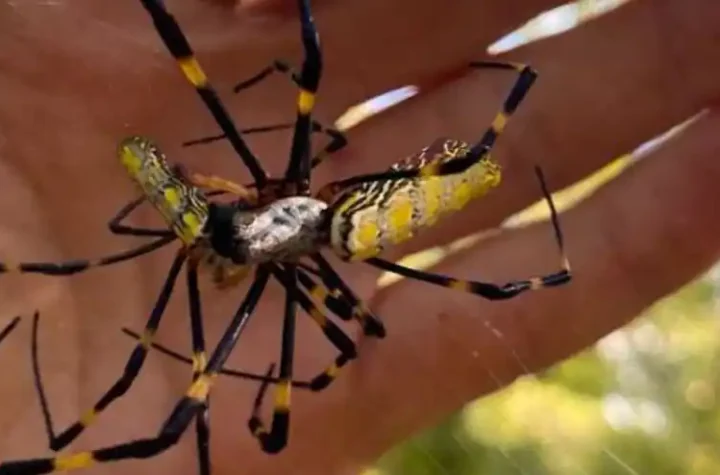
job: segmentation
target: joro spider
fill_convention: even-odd
[[[320,314],[311,300],[322,302],[342,319],[357,318],[368,335],[384,336],[383,324],[367,311],[319,252],[327,247],[344,260],[360,261],[404,276],[496,300],[511,298],[525,291],[569,283],[570,272],[556,212],[539,168],[535,169],[551,213],[551,219],[561,256],[561,270],[541,277],[513,281],[503,285],[457,279],[406,268],[377,257],[385,247],[410,239],[414,233],[434,223],[500,184],[500,170],[488,153],[537,76],[528,66],[496,62],[472,62],[470,67],[515,70],[519,75],[502,108],[480,140],[474,146],[458,140],[441,139],[384,172],[357,176],[329,183],[314,196],[310,196],[310,170],[319,160],[310,158],[311,117],[322,69],[318,37],[307,0],[298,0],[305,57],[300,74],[294,76],[299,86],[296,122],[288,166],[283,179],[269,179],[235,127],[204,74],[177,23],[158,0],[141,0],[163,41],[214,116],[219,126],[255,179],[253,186],[242,186],[214,177],[189,177],[169,164],[152,140],[134,136],[121,142],[120,155],[131,176],[140,185],[146,198],[159,210],[173,231],[122,227],[129,234],[160,237],[148,246],[160,247],[177,238],[183,241],[139,343],[129,359],[124,374],[87,414],[55,440],[57,446],[67,445],[110,403],[125,393],[140,370],[182,265],[188,259],[187,275],[193,336],[194,380],[156,436],[69,455],[0,463],[0,473],[36,474],[81,468],[97,463],[151,457],[174,445],[195,417],[200,431],[210,389],[235,345],[272,275],[287,289],[279,377],[265,376],[248,426],[265,452],[278,453],[288,441],[290,388],[294,385],[293,361],[295,313],[298,302],[313,318]],[[218,284],[232,282],[256,269],[249,290],[208,361],[205,357],[196,266],[205,262],[215,267]],[[333,323],[321,317],[314,319],[342,353],[326,371],[305,385],[318,389],[327,386],[345,363],[355,355],[354,345]],[[266,429],[258,416],[264,390],[269,382],[276,383],[276,397],[270,429]],[[239,198],[229,205],[207,200],[215,192],[232,192]],[[39,272],[37,263],[33,268],[21,264],[14,269]],[[126,215],[132,210],[133,202],[124,208]],[[114,260],[127,259],[133,250]],[[206,196],[198,186],[212,190]],[[56,265],[49,273],[61,273]],[[311,276],[319,278],[322,284],[316,284]]]

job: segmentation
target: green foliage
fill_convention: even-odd
[[[592,348],[548,370],[540,378],[524,377],[504,390],[472,403],[440,426],[410,440],[383,456],[373,471],[377,475],[477,475],[481,474],[588,475],[644,474],[663,475],[707,475],[720,473],[720,393],[717,284],[704,277],[654,306],[628,326],[609,335]]]

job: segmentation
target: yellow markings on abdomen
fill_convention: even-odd
[[[356,246],[358,251],[353,253],[357,259],[363,259],[372,255],[380,251],[378,247],[379,239],[381,235],[381,228],[373,215],[367,212],[357,212],[357,220],[354,224],[354,228],[352,234],[352,239]]]
[[[208,216],[208,203],[202,192],[196,187],[186,182],[171,169],[164,155],[151,140],[143,137],[133,136],[122,141],[118,150],[118,155],[128,174],[139,187],[148,200],[162,216],[166,223],[186,245],[192,245],[202,233]]]
[[[445,191],[447,197],[446,204],[446,208],[449,210],[455,211],[463,209],[473,198],[473,185],[466,180],[458,183],[448,183],[448,187]]]
[[[414,210],[416,204],[407,193],[398,193],[393,197],[392,204],[387,210],[385,216],[387,235],[387,240],[394,244],[400,243],[405,241],[412,237],[414,229]]]
[[[376,256],[385,248],[408,240],[421,230],[434,225],[441,218],[463,209],[469,202],[482,196],[499,184],[501,177],[500,167],[486,155],[477,163],[464,172],[452,175],[425,177],[408,180],[396,185],[383,188],[379,186],[359,188],[342,197],[340,203],[335,204],[330,233],[331,247],[344,259],[354,261]]]

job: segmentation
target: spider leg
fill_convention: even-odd
[[[317,253],[309,257],[318,265],[319,275],[327,287],[333,291],[338,290],[343,297],[344,301],[348,303],[350,307],[350,316],[356,319],[362,325],[365,335],[375,336],[379,338],[384,338],[386,334],[385,326],[380,319],[370,311],[351,289],[343,280],[326,259],[321,254]],[[335,305],[334,303],[326,302],[330,305]]]
[[[162,237],[158,239],[132,249],[94,259],[82,259],[57,262],[0,262],[0,273],[36,273],[57,276],[70,275],[86,271],[92,268],[106,266],[126,261],[147,254],[163,247],[176,239],[175,234],[169,233],[166,237]]]
[[[133,458],[149,458],[163,452],[176,444],[195,416],[204,410],[207,397],[215,378],[229,356],[237,342],[263,292],[269,276],[269,271],[261,266],[258,271],[249,291],[212,354],[207,365],[187,390],[185,396],[180,399],[169,417],[162,426],[157,436],[139,439],[98,449],[62,455],[54,457],[0,462],[0,475],[36,475],[85,468],[93,465]]]
[[[298,291],[296,269],[294,265],[286,265],[283,271],[286,281],[285,285],[286,293],[284,318],[281,342],[281,349],[279,375],[280,382],[275,386],[275,399],[272,420],[269,431],[261,420],[259,414],[264,393],[267,384],[263,384],[258,392],[248,426],[252,434],[259,442],[263,451],[269,453],[279,453],[287,444],[289,435],[291,382],[293,373],[295,327],[297,295]]]
[[[315,120],[311,120],[311,131],[314,133],[321,133],[327,135],[330,140],[324,148],[311,159],[311,169],[317,166],[329,156],[347,146],[347,139],[343,132],[337,129],[331,127],[327,127]],[[302,87],[299,74],[292,69],[287,63],[280,61],[274,61],[271,65],[265,68],[257,74],[248,79],[241,82],[232,89],[236,93],[249,88],[261,82],[275,72],[279,72],[288,76],[297,86]],[[295,125],[291,124],[277,124],[255,127],[241,130],[242,135],[248,135],[256,133],[263,133],[289,129]],[[215,142],[226,138],[226,134],[219,134],[217,135],[205,137],[184,142],[182,146],[190,146]]]
[[[186,78],[194,88],[231,144],[246,166],[259,187],[265,184],[267,175],[258,160],[248,147],[220,100],[218,96],[198,62],[188,41],[175,19],[165,8],[162,1],[156,0],[140,0],[143,6],[152,18],[155,27],[163,42],[168,50],[176,60]]]
[[[165,282],[147,322],[143,335],[128,359],[123,373],[103,396],[96,402],[94,406],[66,429],[60,433],[56,435],[53,425],[39,367],[39,358],[37,344],[37,325],[38,315],[35,316],[34,323],[32,358],[33,364],[33,373],[35,385],[39,397],[50,448],[54,451],[61,450],[74,440],[98,418],[96,417],[113,402],[123,396],[130,388],[142,368],[146,356],[154,335],[158,328],[178,276],[186,257],[182,250],[177,255],[169,271]],[[0,474],[4,473],[2,464],[0,464]]]
[[[198,282],[197,263],[193,260],[187,265],[187,282],[190,316],[190,321],[192,345],[192,382],[196,381],[205,369],[207,361],[201,305]],[[209,424],[209,395],[203,407],[196,415],[196,448],[198,455],[199,475],[210,475],[209,439],[210,435]]]
[[[435,160],[418,167],[356,176],[326,184],[317,195],[323,199],[327,200],[350,187],[364,183],[403,179],[422,178],[451,175],[461,173],[487,157],[496,140],[503,132],[507,123],[529,91],[537,76],[536,72],[529,66],[520,64],[486,61],[470,62],[470,67],[480,69],[495,69],[512,70],[518,73],[517,79],[505,100],[501,109],[496,115],[490,126],[479,141],[470,148],[464,155],[446,161]]]
[[[322,72],[322,57],[320,49],[319,38],[310,9],[308,0],[298,0],[297,4],[300,12],[301,36],[305,56],[299,78],[299,91],[297,101],[297,114],[290,155],[290,159],[284,176],[286,181],[297,185],[299,194],[309,194],[310,178],[310,149],[311,115],[315,105],[316,96]]]
[[[175,234],[166,229],[159,229],[139,228],[121,224],[145,199],[139,198],[124,206],[107,224],[112,234],[123,235],[159,237],[157,239],[132,249],[94,259],[79,259],[57,262],[0,262],[0,273],[36,273],[57,276],[70,275],[86,271],[92,268],[106,266],[130,260],[162,248],[176,239]]]
[[[420,271],[402,266],[379,258],[370,258],[364,261],[372,266],[410,278],[445,287],[451,288],[478,295],[490,300],[505,300],[516,296],[526,291],[567,284],[572,278],[569,261],[564,251],[564,241],[555,206],[546,185],[541,169],[536,166],[536,172],[543,194],[550,209],[554,235],[560,255],[560,270],[546,275],[511,281],[501,285],[477,281],[469,281],[456,279],[446,276]]]
[[[19,316],[17,316],[11,320],[10,323],[5,326],[0,332],[0,343],[16,328],[22,318]]]

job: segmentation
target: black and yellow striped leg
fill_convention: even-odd
[[[91,260],[87,259],[56,262],[26,262],[20,263],[0,262],[0,274],[5,273],[35,273],[56,276],[65,276],[74,274],[85,271],[91,268],[106,266],[126,261],[150,253],[163,247],[177,238],[173,235],[169,235],[158,239],[133,249]]]
[[[99,258],[89,259],[80,259],[57,262],[36,262],[14,263],[8,262],[0,263],[0,273],[36,273],[57,276],[66,276],[85,271],[92,268],[106,266],[130,260],[152,252],[165,246],[176,239],[175,234],[165,229],[159,229],[137,228],[121,224],[124,219],[141,204],[144,198],[139,198],[127,204],[108,222],[108,226],[113,234],[121,235],[144,236],[158,237],[158,239],[131,249]]]
[[[143,336],[132,352],[127,362],[122,375],[91,409],[86,412],[80,419],[58,435],[55,434],[39,369],[37,347],[35,343],[32,356],[33,362],[33,372],[36,387],[44,417],[50,448],[54,451],[61,450],[74,440],[89,426],[96,420],[97,416],[113,402],[124,395],[129,389],[142,368],[145,359],[154,335],[158,327],[180,271],[186,258],[184,251],[180,251],[175,258],[170,269],[162,289],[148,319]],[[0,473],[4,472],[0,468]]]
[[[516,81],[504,102],[501,109],[496,115],[491,124],[482,137],[471,149],[463,160],[471,161],[466,167],[461,164],[455,165],[441,165],[446,168],[440,174],[448,174],[462,172],[473,164],[472,157],[483,157],[494,145],[498,137],[503,133],[508,122],[527,94],[537,78],[537,73],[528,65],[513,63],[490,61],[478,61],[469,63],[471,68],[482,69],[498,69],[514,71],[518,74]]]
[[[282,332],[279,377],[279,381],[275,388],[275,400],[271,425],[269,432],[264,426],[259,416],[263,389],[261,388],[250,418],[247,425],[254,437],[258,439],[263,451],[269,453],[278,453],[287,445],[289,433],[291,384],[293,372],[296,306],[298,298],[297,277],[296,266],[287,264],[283,272],[286,280],[284,284],[286,293],[283,328]]]
[[[357,357],[357,350],[354,342],[317,307],[312,301],[322,303],[329,295],[326,289],[316,284],[302,271],[297,268],[297,275],[301,285],[307,289],[309,296],[296,287],[295,289],[297,301],[303,309],[321,329],[326,337],[340,353],[335,359],[333,363],[309,382],[309,388],[314,391],[319,391],[329,386],[343,367],[349,362]],[[274,275],[287,290],[292,284],[287,278],[284,272],[278,269],[273,271]]]
[[[190,261],[187,267],[187,280],[191,330],[192,348],[193,355],[192,360],[192,381],[195,382],[205,369],[207,363],[201,305],[198,282],[197,265],[196,261]],[[209,395],[203,407],[196,416],[196,443],[200,475],[210,475],[209,440],[210,436],[209,425]]]
[[[297,0],[300,15],[301,35],[305,55],[299,78],[299,90],[297,102],[297,111],[295,128],[293,136],[289,162],[284,177],[288,182],[296,184],[299,194],[308,194],[310,185],[310,147],[311,117],[322,72],[322,58],[319,41],[319,36],[310,9],[309,0]]]
[[[5,326],[0,332],[0,343],[16,328],[22,318],[19,316],[17,316],[11,320],[10,323]]]
[[[311,159],[311,167],[313,168],[318,165],[328,156],[338,151],[347,145],[347,138],[342,132],[336,129],[324,127],[319,121],[311,120],[311,133],[322,133],[326,135],[330,138],[330,142],[318,153]],[[299,87],[301,88],[300,75],[293,70],[288,64],[282,61],[276,60],[269,66],[250,78],[239,83],[233,88],[233,92],[236,93],[249,88],[261,82],[273,73],[278,72],[282,73],[288,77]],[[294,127],[294,123],[289,123],[255,127],[241,130],[241,134],[246,135],[284,130]],[[190,146],[210,143],[227,138],[223,133],[217,135],[205,137],[184,142],[182,146]]]
[[[160,0],[140,0],[143,6],[151,16],[156,29],[166,47],[178,63],[185,77],[193,86],[229,141],[248,169],[258,187],[262,187],[267,179],[266,173],[239,133],[234,123],[226,111],[213,87],[196,59],[189,43],[175,19],[164,7]]]
[[[325,197],[332,196],[344,189],[362,183],[414,178],[449,175],[461,173],[478,162],[489,153],[496,140],[504,130],[510,118],[525,97],[537,77],[537,73],[529,66],[518,64],[485,61],[471,63],[470,66],[474,68],[488,68],[513,70],[518,72],[518,77],[510,92],[506,98],[500,111],[496,115],[491,125],[479,141],[471,147],[465,155],[444,161],[434,160],[423,166],[419,167],[356,176],[327,184],[319,191],[318,196]]]
[[[335,315],[345,321],[356,319],[363,329],[365,335],[381,338],[385,337],[385,329],[381,321],[374,316],[336,274],[322,273],[315,269],[303,266],[303,269],[320,278],[323,284],[319,286],[305,271],[299,270],[298,275],[300,284],[310,293],[315,301],[320,302]]]
[[[340,318],[348,319],[352,317],[356,318],[361,325],[365,335],[383,338],[386,336],[386,330],[381,320],[369,310],[333,268],[329,262],[320,254],[316,253],[309,257],[318,266],[319,276],[327,288],[333,290],[337,289],[341,294],[344,301],[349,303],[351,307],[351,312],[350,316]],[[331,303],[329,307],[336,315],[343,307]]]
[[[299,268],[306,272],[298,272],[300,284],[311,293],[316,301],[320,301],[337,316],[345,321],[349,321],[355,318],[361,325],[366,335],[378,336],[375,331],[382,331],[374,327],[374,322],[370,324],[370,328],[365,329],[365,321],[366,309],[362,306],[362,302],[357,299],[347,286],[342,285],[343,288],[337,284],[337,280],[332,279],[333,275],[326,272],[322,272],[318,269],[304,264],[299,264]],[[319,285],[307,274],[310,274],[321,279],[323,285]]]
[[[357,351],[355,343],[312,302],[324,303],[327,307],[329,301],[334,302],[333,308],[341,308],[340,313],[328,307],[335,315],[347,320],[351,319],[353,314],[353,305],[343,299],[341,295],[331,294],[321,285],[316,284],[306,273],[298,268],[298,279],[301,285],[306,289],[307,293],[297,290],[297,301],[306,313],[320,328],[326,337],[340,353],[329,366],[315,377],[308,381],[291,381],[291,386],[318,391],[326,388],[334,380],[341,369],[350,361],[357,357]],[[218,373],[241,379],[260,381],[267,384],[278,383],[279,379],[270,376],[232,369],[223,369]],[[189,358],[161,344],[153,342],[151,346],[167,356],[190,365],[196,366],[197,357]],[[282,270],[276,264],[271,264],[270,268],[276,279],[284,286],[288,284],[288,280]],[[123,332],[136,340],[142,338],[135,332],[123,327]]]
[[[290,65],[282,61],[276,60],[269,66],[264,69],[259,73],[249,79],[242,81],[233,88],[233,92],[237,93],[254,85],[257,84],[275,72],[280,72],[287,76],[299,87],[303,87],[300,74],[294,71]],[[311,169],[318,165],[328,156],[338,151],[347,145],[347,139],[343,133],[336,129],[323,127],[319,122],[312,120],[312,132],[319,132],[324,133],[329,136],[331,140],[326,147],[313,157],[311,161]],[[218,138],[224,138],[223,135]]]
[[[459,290],[478,295],[490,300],[505,300],[529,290],[537,290],[541,288],[559,286],[569,283],[572,279],[569,261],[565,254],[563,236],[554,204],[546,185],[541,169],[537,166],[535,170],[541,185],[542,191],[550,209],[551,215],[551,220],[556,240],[561,255],[561,270],[544,276],[534,277],[524,280],[517,280],[501,285],[476,281],[464,281],[441,275],[420,271],[402,266],[379,258],[371,258],[363,261],[380,269],[401,275],[405,277]]]
[[[163,425],[158,435],[154,437],[135,440],[99,449],[54,457],[11,461],[0,462],[0,475],[38,475],[84,468],[98,464],[134,458],[150,458],[166,450],[176,444],[195,416],[202,410],[214,379],[225,363],[237,342],[265,288],[269,275],[268,270],[261,265],[246,297],[233,318],[209,360],[207,367],[192,384],[184,396],[176,405],[170,416]]]
[[[223,368],[217,374],[231,377],[237,379],[241,379],[272,384],[278,382],[278,379],[255,373],[234,369]],[[159,343],[153,342],[151,345],[152,348],[169,357],[175,360],[190,366],[193,366],[193,359],[184,355],[179,352]],[[126,335],[137,341],[142,337],[139,334],[132,330],[124,327],[120,330]],[[297,381],[293,380],[291,383],[292,387],[306,389],[310,389],[310,381]]]
[[[321,303],[338,317],[346,322],[353,319],[353,305],[342,296],[338,289],[329,290],[325,284],[319,284],[306,272],[299,268],[298,271],[298,280],[300,284],[311,296],[314,301]]]

